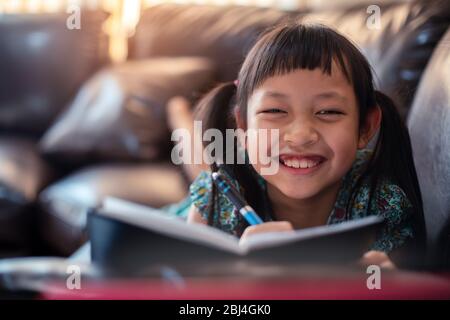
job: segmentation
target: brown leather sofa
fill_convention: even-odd
[[[232,6],[228,7],[167,4],[149,8],[144,12],[135,34],[130,40],[129,63],[146,63],[161,58],[202,57],[210,61],[215,71],[207,75],[208,82],[200,82],[189,97],[193,102],[208,88],[215,83],[234,79],[246,53],[262,30],[278,23],[289,20],[322,22],[334,27],[352,39],[368,57],[377,75],[377,86],[395,99],[404,118],[408,115],[418,84],[437,45],[450,24],[450,7],[448,1],[414,1],[406,3],[393,3],[381,5],[382,22],[380,30],[366,28],[367,13],[366,6],[310,12],[287,12],[274,9]],[[179,94],[184,90],[166,85],[173,80],[165,80],[160,91],[168,91],[160,98],[156,114],[148,114],[148,129],[159,128],[158,148],[163,148],[158,156],[141,157],[141,152],[134,153],[124,146],[125,137],[132,139],[134,148],[139,151],[143,148],[141,132],[130,127],[139,120],[125,120],[127,131],[121,131],[120,124],[116,124],[120,134],[111,138],[108,147],[116,146],[116,152],[98,153],[95,146],[87,151],[80,147],[86,139],[73,139],[75,146],[71,148],[70,135],[66,147],[50,153],[41,140],[34,155],[37,161],[54,174],[46,176],[47,181],[36,183],[35,192],[16,209],[22,212],[21,227],[0,223],[0,241],[3,241],[2,232],[10,234],[34,234],[33,240],[23,243],[18,242],[23,249],[20,253],[69,255],[87,239],[85,229],[86,210],[90,206],[98,204],[105,195],[113,195],[154,206],[160,206],[182,199],[187,190],[187,182],[180,168],[171,165],[169,159],[171,142],[169,132],[165,125],[164,102],[172,95]],[[134,77],[115,72],[111,66],[108,72],[114,76],[100,79],[115,79],[118,88],[146,106],[153,105],[149,96],[140,96],[142,90],[124,88]],[[72,74],[66,70],[57,70],[61,82]],[[171,79],[152,75],[152,88],[158,85],[157,79]],[[40,244],[38,251],[28,249],[32,241]],[[0,244],[5,248],[17,240],[11,239]],[[5,93],[0,100],[0,113],[3,108],[3,100],[9,96]],[[5,127],[5,131],[10,137],[15,129]],[[83,152],[82,160],[72,161]],[[83,96],[80,92],[75,99],[82,101]],[[97,101],[87,94],[86,101]],[[9,214],[2,210],[0,219]],[[450,211],[448,201],[444,210]],[[442,76],[448,78],[448,71]],[[15,151],[20,157],[22,151]],[[12,212],[11,217],[20,214]],[[59,103],[59,111],[64,109]],[[119,149],[117,141],[122,141]],[[16,189],[22,188],[12,183]],[[443,104],[450,105],[447,99]]]
[[[108,54],[108,38],[102,31],[102,24],[107,17],[106,13],[94,11],[83,11],[81,20],[83,28],[76,31],[65,29],[67,13],[35,15],[0,15],[0,207],[0,257],[28,255],[45,249],[37,234],[37,199],[40,191],[47,185],[65,173],[59,168],[44,160],[38,148],[37,143],[41,135],[47,130],[59,113],[72,98],[82,84],[97,70],[109,63]]]
[[[415,162],[424,203],[424,209],[429,245],[430,260],[439,266],[450,268],[450,167],[450,55],[450,28],[438,44],[422,78],[407,120],[408,127],[410,132]]]

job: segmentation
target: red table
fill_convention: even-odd
[[[367,279],[370,275],[363,272],[349,272],[329,274],[304,274],[297,277],[257,278],[248,279],[236,278],[189,278],[173,282],[157,279],[120,279],[104,281],[86,281],[81,283],[81,289],[68,290],[62,283],[50,283],[41,295],[42,299],[114,299],[185,300],[239,300],[243,299],[256,300],[265,300],[320,299],[450,299],[450,274],[413,273],[401,271],[383,272],[381,280],[381,289],[367,289]]]

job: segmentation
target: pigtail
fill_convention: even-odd
[[[227,82],[229,83],[220,84],[205,95],[200,101],[195,109],[194,118],[202,121],[202,131],[204,132],[209,129],[218,129],[225,138],[226,129],[236,127],[235,121],[233,115],[233,108],[236,92],[236,85],[232,82]],[[214,217],[215,213],[221,211],[217,200],[218,196],[217,186],[211,180],[211,187],[208,205],[208,225],[214,226]],[[217,164],[213,163],[210,167],[211,171],[213,172],[218,170]],[[206,147],[206,144],[203,140],[203,146]]]
[[[414,164],[410,138],[408,130],[401,118],[393,101],[387,96],[379,91],[375,91],[375,100],[377,105],[381,108],[382,114],[382,119],[378,138],[371,161],[369,162],[367,174],[371,175],[374,179],[371,183],[371,195],[382,178],[388,177],[402,189],[413,206],[413,226],[415,234],[415,239],[414,248],[410,248],[408,254],[412,253],[416,257],[403,258],[400,260],[414,260],[416,264],[425,251],[425,225],[423,211],[423,205],[416,170]]]
[[[236,93],[236,85],[232,82],[228,82],[219,85],[214,88],[204,96],[198,104],[195,110],[194,119],[202,121],[202,128],[203,132],[212,128],[220,130],[224,136],[228,128],[235,129],[236,125],[233,113]]]

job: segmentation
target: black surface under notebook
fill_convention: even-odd
[[[233,236],[212,227],[196,224],[188,224],[183,220],[168,216],[162,211],[115,198],[107,198],[102,207],[90,212],[88,225],[92,248],[91,254],[92,262],[107,274],[122,275],[156,275],[161,269],[169,268],[187,276],[225,275],[247,273],[256,267],[286,267],[312,263],[331,264],[351,263],[361,257],[369,248],[383,222],[382,218],[374,216],[342,223],[287,232],[269,233],[255,235],[243,242]]]

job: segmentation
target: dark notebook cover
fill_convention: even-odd
[[[116,275],[159,275],[163,272],[173,270],[184,276],[193,276],[249,274],[259,268],[273,269],[282,268],[288,269],[305,264],[344,264],[356,261],[367,251],[383,221],[381,217],[374,216],[343,223],[299,230],[289,233],[276,233],[256,235],[244,244],[239,244],[239,239],[211,227],[200,225],[191,225],[178,218],[169,217],[161,211],[113,198],[108,198],[103,207],[91,210],[88,219],[88,228],[92,247],[91,252],[92,262],[107,274]]]

